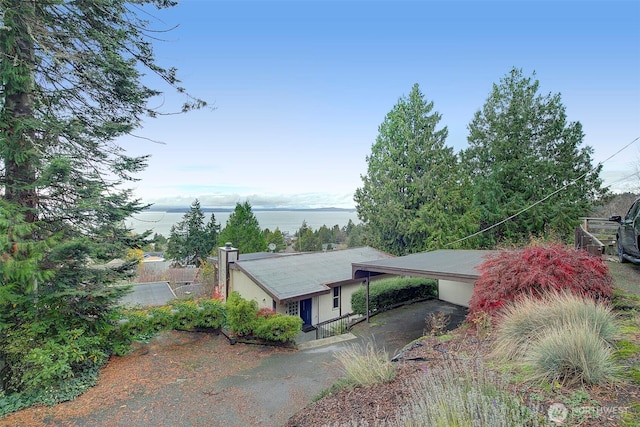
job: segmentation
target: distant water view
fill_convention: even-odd
[[[305,220],[310,229],[316,230],[324,225],[330,228],[337,224],[341,228],[347,225],[350,219],[355,224],[360,223],[355,210],[330,210],[322,209],[316,210],[312,209],[306,210],[258,210],[254,209],[253,212],[263,230],[268,228],[272,231],[278,228],[284,233],[294,234]],[[186,212],[144,211],[129,219],[126,224],[132,228],[135,233],[141,233],[147,230],[169,237],[171,226],[182,220]],[[223,229],[232,211],[228,211],[214,211],[216,221]],[[212,213],[205,211],[205,224],[209,221]]]

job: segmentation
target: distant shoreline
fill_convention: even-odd
[[[356,208],[338,208],[334,207],[318,208],[256,208],[252,207],[251,210],[255,212],[259,211],[284,212],[355,212]],[[185,213],[190,211],[190,206],[152,206],[142,211],[145,212],[155,212],[178,213]],[[201,211],[205,213],[226,213],[233,212],[235,208],[205,207],[201,207]]]

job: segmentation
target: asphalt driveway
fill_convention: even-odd
[[[409,343],[422,336],[427,314],[440,311],[450,316],[449,329],[457,327],[464,319],[466,312],[465,308],[437,300],[430,300],[400,307],[371,317],[370,323],[362,322],[352,328],[352,338],[344,340],[328,340],[292,353],[278,353],[266,357],[258,367],[243,371],[219,381],[216,388],[223,390],[238,390],[243,402],[254,409],[251,414],[231,411],[224,409],[241,402],[225,401],[215,412],[215,420],[226,426],[282,426],[290,416],[311,402],[313,397],[332,385],[342,374],[333,354],[351,344],[373,340],[377,346],[384,348],[393,356]]]

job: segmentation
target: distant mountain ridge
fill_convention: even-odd
[[[270,208],[257,208],[251,207],[252,211],[270,211],[275,212],[279,211],[294,212],[355,212],[356,208],[338,208],[334,207],[312,208],[288,208],[284,207]],[[145,211],[156,212],[179,213],[185,213],[190,210],[190,206],[165,206],[155,205],[145,209]],[[234,208],[212,207],[201,207],[202,212],[214,212],[212,213],[221,212],[219,213],[225,212],[226,213],[234,211]]]

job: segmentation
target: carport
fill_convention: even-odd
[[[424,277],[438,280],[438,299],[467,307],[473,292],[473,286],[480,275],[478,268],[489,256],[493,255],[498,251],[480,250],[435,250],[437,251],[424,252],[393,258],[389,258],[373,261],[352,264],[352,278],[357,279],[363,279],[366,287],[367,313],[367,321],[369,321],[369,290],[370,278],[377,275],[386,274],[401,276]]]

